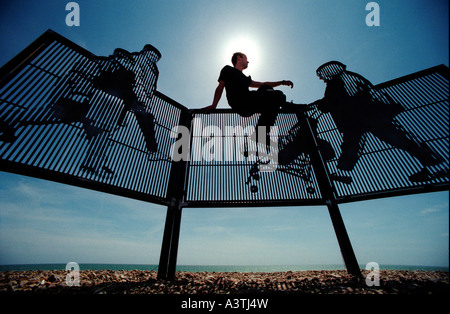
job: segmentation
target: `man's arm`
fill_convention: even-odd
[[[225,86],[225,82],[221,80],[220,80],[218,85],[216,88],[214,95],[213,101],[211,105],[205,108],[204,108],[207,114],[210,110],[216,109],[215,108],[217,107],[218,103],[220,100]]]
[[[257,88],[258,88],[264,85],[267,85],[271,87],[276,87],[281,85],[290,86],[292,89],[294,85],[293,82],[292,82],[288,80],[282,80],[284,81],[266,82],[261,82],[253,81],[250,83],[250,87]]]

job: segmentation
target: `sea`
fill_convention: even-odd
[[[345,266],[336,264],[332,265],[325,265],[178,265],[175,271],[198,272],[277,272],[296,271],[319,270],[346,270]],[[79,263],[79,270],[135,270],[158,271],[158,265],[152,264],[87,264]],[[66,264],[20,264],[16,265],[0,265],[0,272],[7,271],[18,271],[39,270],[43,271],[54,270],[66,270]],[[396,270],[419,271],[449,271],[449,267],[431,266],[403,265],[387,265],[379,264],[379,270]],[[366,265],[360,265],[360,269],[366,269]]]

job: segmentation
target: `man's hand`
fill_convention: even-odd
[[[207,114],[211,111],[214,110],[217,106],[218,105],[213,105],[215,104],[208,106],[201,109],[203,111],[205,111],[203,112]]]
[[[281,84],[286,86],[290,86],[292,89],[294,85],[292,81],[287,80],[283,80]]]

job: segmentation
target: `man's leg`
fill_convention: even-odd
[[[266,131],[266,146],[270,146],[270,128],[275,125],[275,122],[279,111],[282,105],[286,104],[286,97],[281,91],[275,90],[269,86],[263,85],[254,94],[254,104],[258,109],[255,110],[261,113],[256,126],[256,131],[259,126],[264,126]]]

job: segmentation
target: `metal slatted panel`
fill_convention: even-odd
[[[175,141],[171,137],[171,129],[178,124],[181,111],[186,109],[155,90],[158,73],[156,64],[161,54],[149,44],[139,53],[131,53],[118,48],[111,57],[96,57],[54,33],[48,32],[33,44],[32,54],[27,55],[2,69],[2,79],[0,91],[0,157],[2,170],[26,174],[128,196],[166,204],[169,176],[172,165],[170,146]]]
[[[256,150],[254,143],[247,140],[242,130],[257,125],[258,114],[245,118],[230,110],[219,110],[207,115],[198,110],[191,111],[156,91],[158,51],[148,44],[140,53],[131,53],[117,48],[111,57],[98,57],[51,31],[42,36],[1,69],[0,94],[0,162],[1,170],[34,176],[158,203],[169,204],[174,196],[168,184],[184,181],[184,191],[178,194],[183,196],[183,206],[228,206],[303,205],[322,204],[326,201],[321,194],[314,167],[321,167],[321,161],[310,158],[311,149],[319,149],[333,187],[337,202],[343,202],[395,195],[448,189],[449,131],[448,68],[442,66],[433,68],[378,85],[370,91],[372,97],[383,103],[393,101],[402,105],[404,110],[392,120],[392,127],[412,143],[426,145],[442,159],[439,164],[427,167],[427,173],[420,173],[424,166],[409,150],[380,139],[380,133],[366,132],[362,138],[358,158],[350,171],[338,166],[343,138],[332,115],[315,106],[307,113],[319,147],[314,148],[296,114],[285,111],[279,114],[277,120],[279,149],[277,170],[270,172],[256,171],[263,164],[257,163],[254,154],[244,158],[242,152],[247,144],[250,151]],[[190,138],[190,158],[185,167],[174,167],[170,149],[177,139],[174,127],[185,124],[188,116],[192,122]],[[346,71],[341,75],[346,94],[353,97],[368,83],[361,75]],[[332,64],[327,70],[337,72],[344,70]],[[207,159],[212,151],[217,152],[216,159]]]
[[[314,172],[311,165],[308,154],[302,154],[294,162],[287,164],[278,164],[276,171],[260,171],[256,173],[257,177],[252,176],[252,170],[256,165],[256,157],[250,153],[247,158],[241,153],[245,147],[246,137],[249,133],[243,131],[251,129],[257,124],[258,114],[246,118],[227,110],[223,110],[215,113],[207,114],[198,113],[194,114],[192,129],[192,142],[187,183],[186,200],[190,206],[252,206],[284,204],[317,204],[321,199],[320,193]],[[289,135],[289,131],[295,130],[302,132],[296,127],[297,119],[295,114],[283,113],[278,116],[276,124],[278,128],[278,139],[281,148]],[[248,151],[256,151],[256,146],[254,142],[248,141]],[[218,149],[216,159],[210,158],[210,153]],[[208,131],[210,127],[214,128],[213,136]]]
[[[341,147],[343,140],[342,134],[336,125],[331,114],[319,110],[318,106],[313,106],[308,115],[313,121],[317,121],[317,139],[338,202],[345,202],[382,197],[448,189],[449,136],[448,67],[436,67],[375,86],[371,93],[373,97],[385,103],[391,100],[402,105],[405,109],[391,121],[392,134],[401,134],[402,138],[421,145],[426,145],[442,160],[439,164],[425,167],[408,149],[400,148],[370,132],[366,132],[362,138],[358,159],[352,170],[342,170],[338,168],[338,160],[342,153]],[[224,161],[244,141],[242,135],[228,138],[224,135],[226,126],[255,126],[257,121],[258,115],[244,118],[229,110],[221,110],[216,113],[206,115],[199,112],[194,115],[193,135],[187,183],[186,201],[189,206],[251,206],[285,204],[296,204],[301,205],[323,203],[309,156],[299,149],[297,158],[286,164],[281,163],[275,172],[259,173],[259,180],[249,180],[249,175],[254,164],[249,159],[237,160],[235,156],[230,160]],[[210,125],[218,126],[220,133],[217,144],[224,150],[227,146],[232,152],[221,151],[222,161],[208,161],[202,158],[202,151],[207,143],[212,144],[213,138],[206,133],[202,133],[203,128]],[[277,121],[281,144],[292,140],[289,136],[296,128],[297,118],[295,114],[279,114]],[[362,84],[367,84],[367,80],[355,73],[349,72],[343,75],[347,96],[356,96]],[[420,173],[425,168],[428,172],[412,180],[413,175]],[[257,185],[257,192],[252,192],[251,183]],[[302,144],[296,141],[297,146]]]
[[[316,108],[310,114],[320,118],[319,129],[319,137],[324,138],[331,143],[337,157],[327,162],[329,173],[351,178],[351,183],[335,180],[334,184],[338,200],[342,202],[354,200],[405,194],[425,191],[448,189],[449,137],[449,93],[448,68],[443,65],[375,86],[376,97],[382,98],[388,95],[393,101],[401,104],[405,109],[392,120],[392,125],[403,134],[410,141],[422,145],[426,145],[433,151],[434,155],[438,155],[442,162],[437,165],[425,166],[411,153],[413,149],[398,148],[394,144],[382,140],[371,132],[365,133],[357,163],[351,171],[338,170],[338,157],[342,154],[341,145],[343,141],[342,135],[330,114],[321,112]],[[355,82],[359,79],[348,79],[344,73],[343,78],[349,95],[356,95]],[[413,179],[414,174],[421,173],[425,167],[428,172]]]

